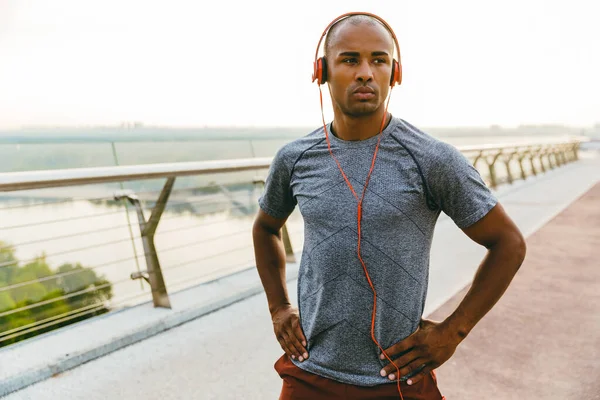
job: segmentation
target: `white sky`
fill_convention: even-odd
[[[0,0],[0,128],[12,128],[24,125],[68,125],[119,124],[123,121],[140,121],[147,125],[196,126],[208,125],[243,126],[318,126],[320,120],[317,85],[310,81],[315,48],[321,32],[334,17],[348,11],[367,11],[377,13],[392,25],[400,41],[405,83],[393,90],[390,111],[418,125],[435,126],[504,125],[554,123],[587,126],[600,122],[600,9],[596,0],[516,0],[494,1],[468,0],[369,0],[235,1],[65,0]],[[327,103],[326,118],[332,118],[331,106]]]

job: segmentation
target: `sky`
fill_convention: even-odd
[[[211,126],[319,126],[320,118],[318,86],[310,81],[317,42],[327,24],[343,12],[368,11],[383,17],[393,28],[400,42],[404,84],[393,89],[389,111],[419,126],[516,126],[522,124],[559,124],[586,126],[600,123],[600,7],[596,0],[516,0],[494,1],[468,0],[359,0],[245,1],[55,0],[0,0],[0,128],[7,129],[36,125],[70,126],[113,125],[136,121],[149,125],[184,127]],[[334,116],[327,96],[324,116],[329,120]]]

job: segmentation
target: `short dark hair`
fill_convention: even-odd
[[[371,26],[375,26],[378,24],[386,29],[390,35],[393,41],[393,35],[385,25],[381,23],[378,19],[368,15],[356,14],[345,18],[339,21],[332,26],[329,30],[325,38],[324,45],[324,55],[327,56],[331,47],[335,42],[337,38],[337,32],[341,26],[347,23],[354,25],[367,24]]]

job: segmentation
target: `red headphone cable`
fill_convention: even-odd
[[[374,286],[372,282],[365,263],[361,255],[361,233],[362,205],[368,184],[372,173],[374,169],[376,159],[382,135],[381,136],[387,117],[387,112],[393,86],[390,91],[386,104],[384,115],[381,123],[378,140],[374,152],[370,169],[365,182],[360,199],[359,198],[351,183],[344,172],[338,160],[335,156],[332,151],[327,128],[324,116],[322,91],[319,84],[321,112],[324,129],[329,152],[335,161],[347,185],[358,202],[357,209],[357,232],[358,236],[357,253],[365,274],[374,296],[371,323],[371,338],[387,359],[396,368],[397,386],[398,391],[401,400],[404,400],[401,390],[400,385],[399,367],[394,362],[387,354],[376,339],[374,331],[375,323],[377,294]]]

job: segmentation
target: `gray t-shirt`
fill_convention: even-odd
[[[309,360],[295,364],[306,371],[342,382],[365,387],[391,382],[378,373],[387,362],[378,359],[379,351],[370,335],[373,294],[357,256],[357,203],[328,150],[323,127],[309,134],[283,146],[274,157],[259,204],[262,210],[276,218],[285,218],[298,206],[304,221],[304,242],[298,278],[298,302],[302,329],[308,341]],[[393,118],[383,132],[378,155],[363,204],[361,252],[378,296],[375,329],[375,336],[384,349],[407,337],[416,330],[422,315],[427,291],[430,251],[435,224],[442,210],[462,229],[482,219],[496,204],[497,200],[482,180],[479,173],[455,147],[434,138],[399,118]],[[329,133],[332,149],[360,198],[379,134],[363,141],[344,141]]]

